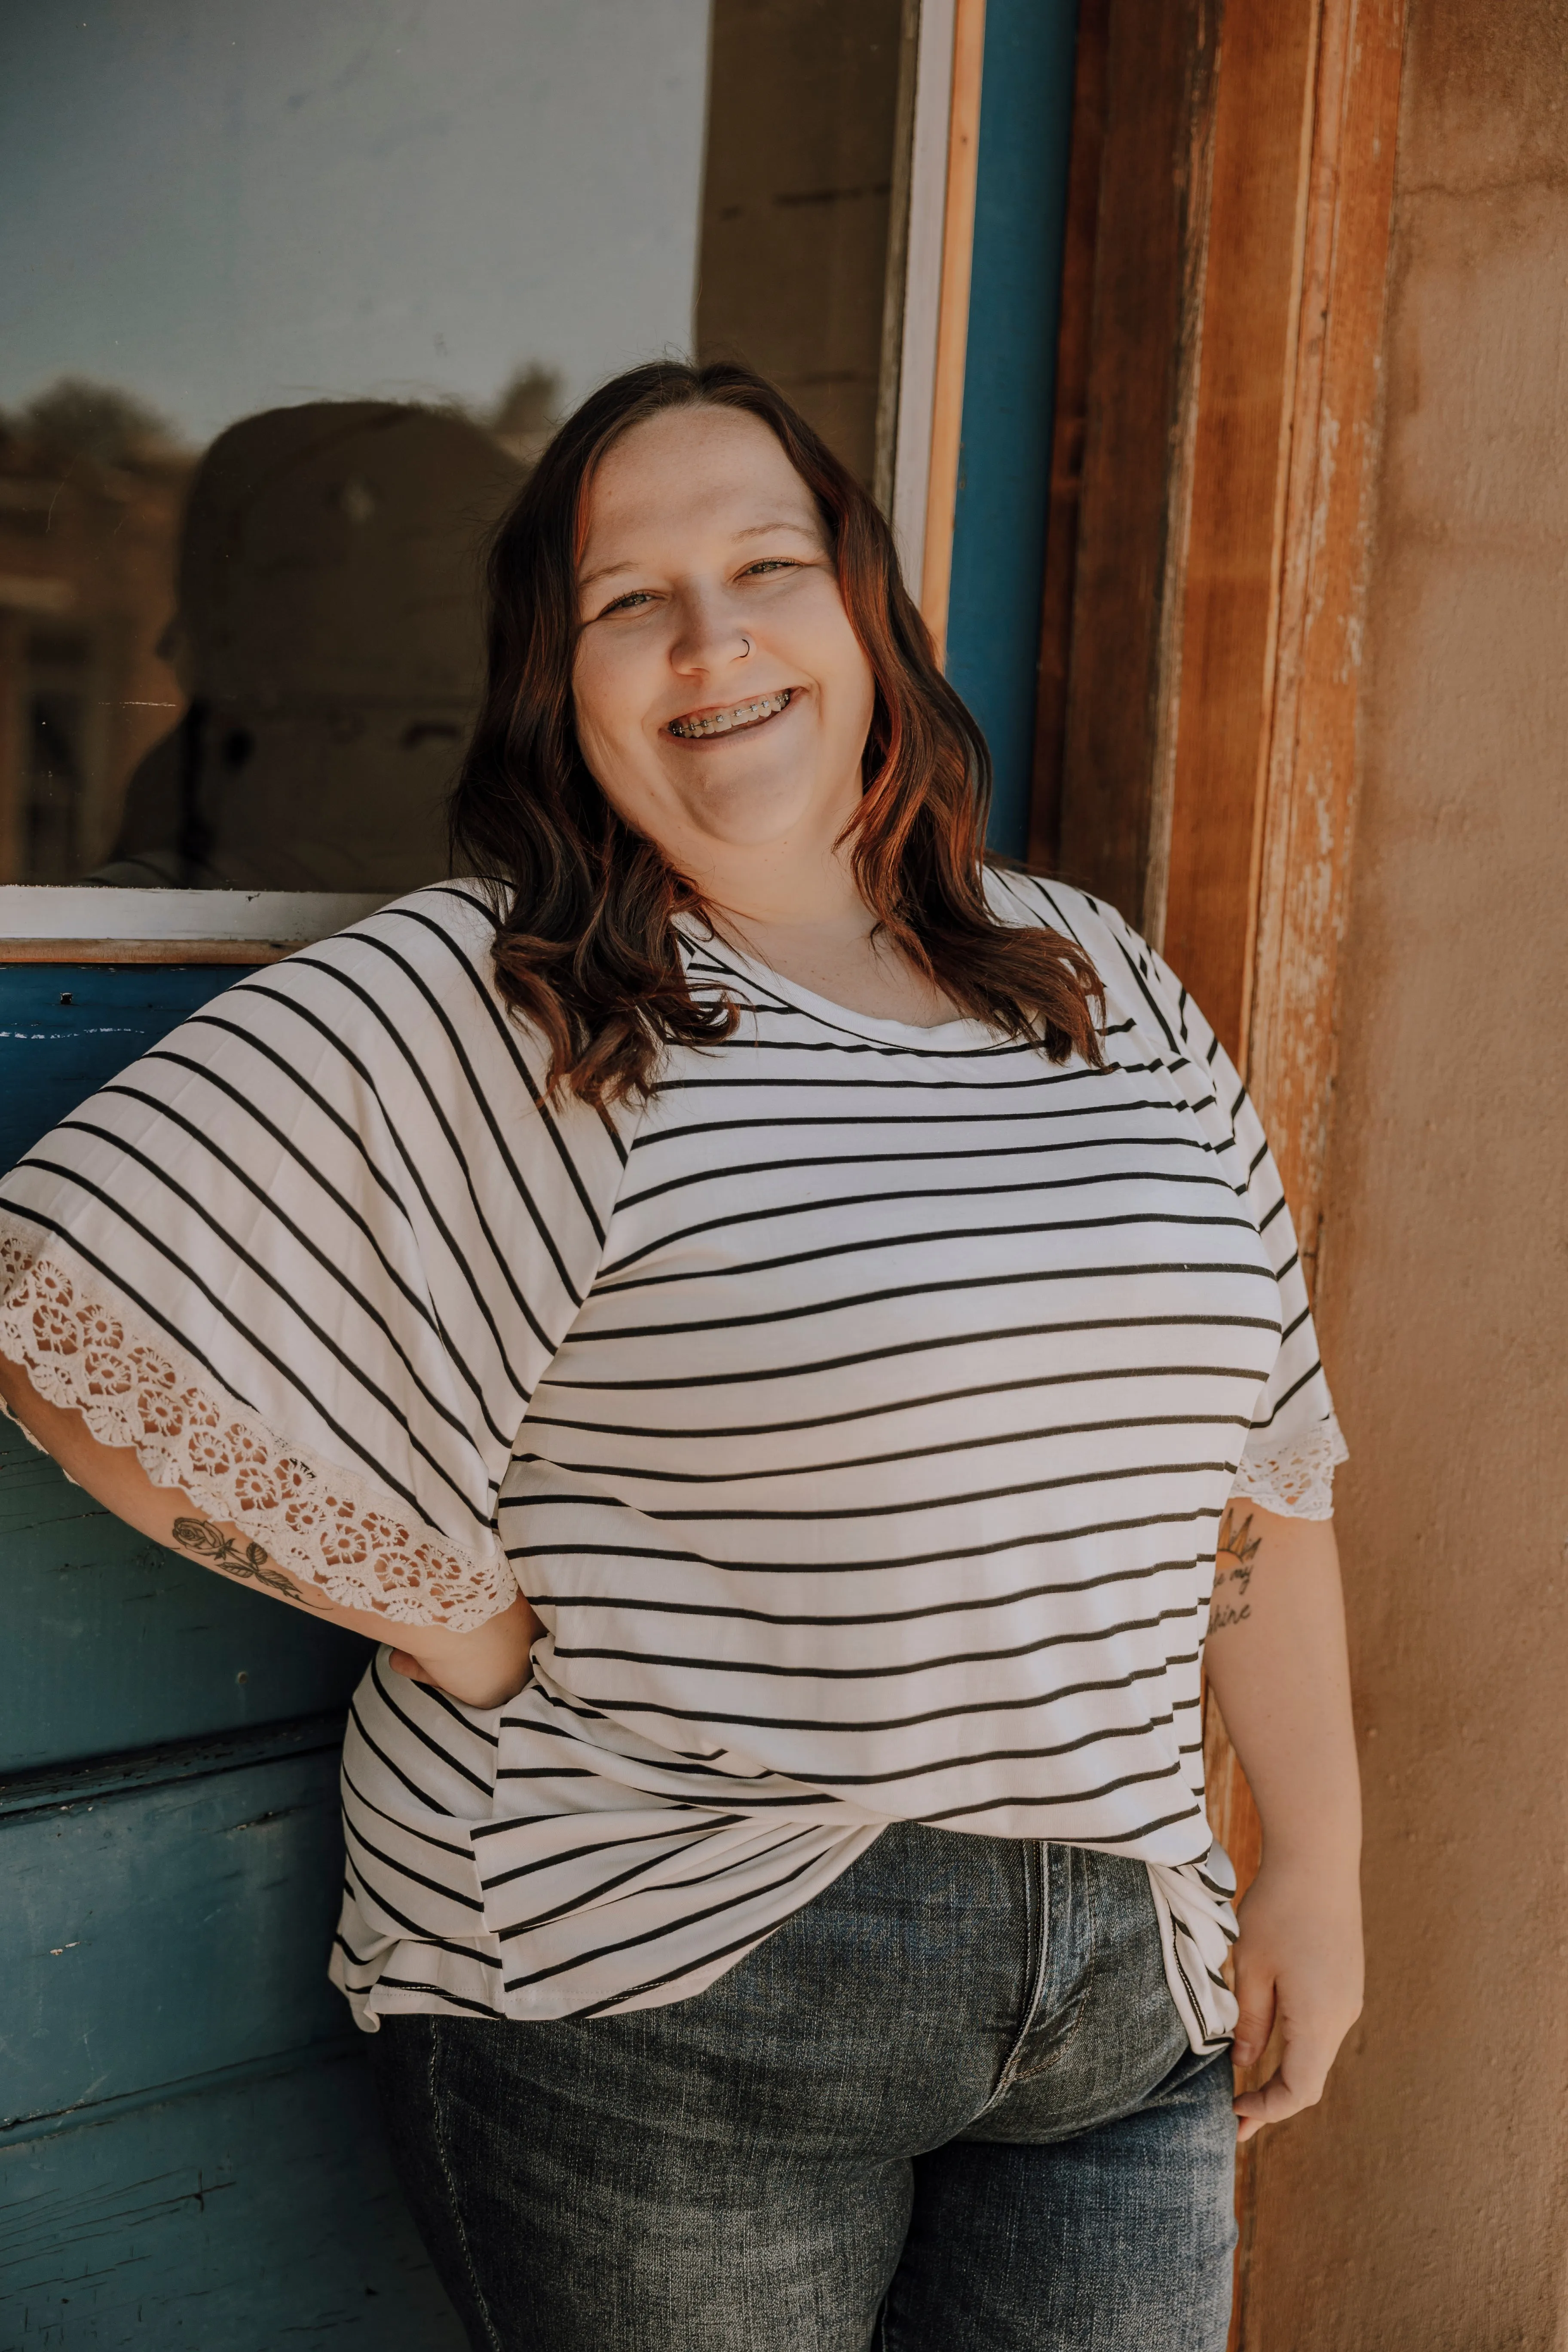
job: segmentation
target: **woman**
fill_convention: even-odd
[[[938,669],[873,505],[781,397],[743,370],[658,364],[608,384],[563,426],[495,541],[489,692],[455,803],[468,882],[432,888],[227,993],[49,1137],[6,1182],[6,1392],[18,1417],[110,1508],[218,1571],[402,1646],[366,1674],[344,1749],[348,1885],[332,1971],[374,2042],[394,2146],[426,2238],[476,2346],[659,2352],[1222,2346],[1228,2315],[1234,2141],[1313,2101],[1359,2001],[1356,1789],[1329,1487],[1339,1444],[1278,1178],[1236,1075],[1175,980],[1115,916],[1079,893],[982,866],[985,748]],[[1232,1876],[1203,1815],[1200,1656],[1261,1806],[1266,1846],[1226,1986]],[[1277,2025],[1283,2053],[1270,2082],[1233,2100],[1230,2058],[1255,2061]]]

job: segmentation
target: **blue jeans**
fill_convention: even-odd
[[[1229,2311],[1235,2131],[1229,2058],[1192,2054],[1165,1986],[1153,1905],[1142,1865],[1094,1853],[899,1824],[889,1829],[839,1879],[703,1993],[673,2005],[591,2020],[534,2022],[421,2016],[386,2017],[373,2044],[395,2156],[426,2243],[478,2352],[1224,2352]]]

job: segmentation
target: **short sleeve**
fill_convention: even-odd
[[[1026,890],[1047,920],[1078,941],[1094,962],[1107,992],[1108,1026],[1121,1019],[1147,1041],[1196,1116],[1238,1198],[1244,1201],[1268,1257],[1278,1287],[1281,1334],[1276,1360],[1255,1412],[1236,1480],[1235,1494],[1282,1516],[1325,1520],[1332,1516],[1332,1471],[1348,1456],[1321,1359],[1297,1240],[1280,1178],[1250,1096],[1212,1029],[1174,973],[1115,911],[1082,893],[1036,879],[1008,877],[1008,887],[1021,896]]]
[[[472,885],[427,889],[225,992],[52,1130],[0,1184],[0,1345],[51,1402],[79,1409],[100,1442],[132,1446],[156,1484],[178,1487],[341,1602],[397,1622],[472,1627],[508,1606],[517,1589],[495,1528],[495,1502],[530,1397],[592,1284],[626,1155],[613,1122],[581,1104],[542,1107],[542,1055],[498,998],[489,968],[490,916]]]

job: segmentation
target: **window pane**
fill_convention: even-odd
[[[479,677],[477,549],[558,411],[609,372],[690,341],[710,16],[705,0],[142,0],[137,6],[11,0],[0,37],[0,879],[397,891],[445,870],[441,808]]]
[[[863,481],[888,503],[902,289],[899,270],[919,11],[905,0],[714,0],[711,90],[697,332],[702,357],[741,356],[775,380]]]

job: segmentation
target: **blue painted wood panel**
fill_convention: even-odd
[[[341,1715],[369,1645],[205,1573],[112,1520],[9,1427],[0,1424],[0,1538],[8,1687],[0,1723],[0,2352],[98,2352],[134,2345],[236,2352],[363,2345],[381,2352],[461,2352],[462,2338],[393,2182],[369,2089],[363,2047],[324,1973],[342,1871],[336,1785]],[[0,1167],[237,975],[221,968],[0,967]]]
[[[196,966],[9,965],[0,968],[0,1170],[6,1169],[65,1113],[243,974],[229,967]]]
[[[239,1591],[144,1539],[100,1510],[7,1424],[0,1424],[0,1553],[5,1564],[11,1695],[0,1717],[0,1773],[308,1714],[347,1701],[369,1645]],[[0,1168],[7,1167],[60,1118],[239,976],[229,967],[0,966]]]
[[[1077,20],[1077,0],[987,0],[959,486],[955,513],[948,640],[948,672],[985,730],[995,765],[991,845],[1019,856],[1026,845]]]
[[[243,1591],[143,1538],[101,1509],[8,1423],[0,1422],[0,1559],[3,1563],[8,1687],[0,1716],[0,1777],[67,1760],[256,1726],[344,1706],[370,1654],[370,1643]]]
[[[204,2088],[104,2120],[89,2121],[0,2150],[0,2345],[5,2352],[464,2352],[466,2339],[418,2244],[384,2151],[363,2053],[358,2050]]]
[[[0,2129],[82,2105],[144,2092],[233,2064],[278,2055],[353,2031],[346,2005],[324,1978],[342,1873],[337,1788],[339,1722],[331,1717],[294,1730],[159,1752],[132,1760],[128,1772],[100,1768],[62,1782],[43,1776],[9,1786],[0,1815]]]

